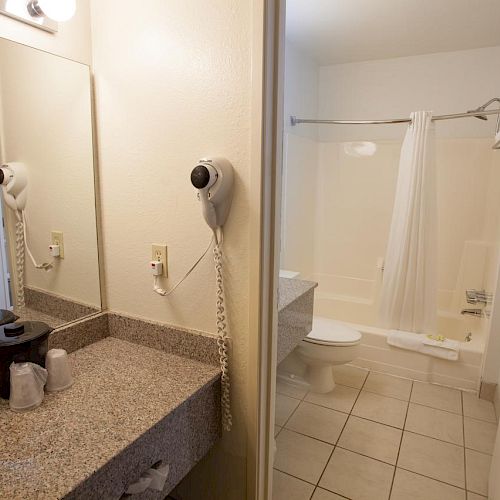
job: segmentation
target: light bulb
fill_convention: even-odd
[[[69,20],[75,14],[76,8],[76,0],[32,0],[29,5],[29,10],[33,10],[38,15],[42,15],[55,21],[62,22]]]

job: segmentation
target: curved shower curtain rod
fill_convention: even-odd
[[[291,125],[294,126],[304,123],[339,125],[361,125],[384,124],[412,123],[410,118],[379,120],[328,120],[306,119],[298,118],[295,116],[290,116]],[[482,107],[475,110],[463,113],[443,115],[438,115],[432,118],[433,121],[445,120],[459,118],[474,117],[485,120],[487,115],[500,115],[500,109],[490,110],[481,109]],[[488,102],[487,105],[493,102],[500,102],[500,99],[496,98]]]

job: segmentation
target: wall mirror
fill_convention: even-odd
[[[2,166],[2,223],[0,238],[0,309],[13,312],[23,320],[41,320],[54,328],[101,310],[97,237],[90,70],[88,66],[4,39],[0,39],[0,158]]]

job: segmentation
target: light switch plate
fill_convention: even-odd
[[[167,258],[167,244],[152,244],[152,260],[157,261],[162,263],[162,276],[168,277]]]
[[[64,243],[63,232],[61,231],[52,231],[51,234],[51,244],[55,245],[59,245],[60,249],[60,253],[58,258],[63,259],[64,259]]]

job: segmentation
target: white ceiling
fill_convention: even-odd
[[[287,39],[322,65],[399,57],[431,53],[461,50],[500,45],[500,0],[287,0]],[[491,64],[500,64],[499,60]]]

